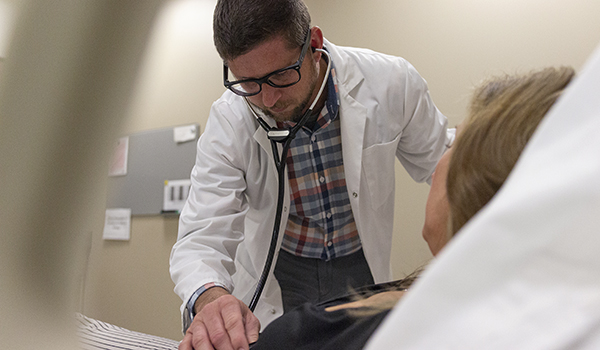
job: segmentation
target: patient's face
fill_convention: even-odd
[[[432,183],[426,205],[425,222],[423,230],[423,235],[428,244],[433,255],[437,254],[449,240],[448,226],[449,216],[449,208],[446,193],[446,181],[450,157],[453,149],[449,149],[441,158],[432,177]]]

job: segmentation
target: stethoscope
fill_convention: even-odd
[[[249,108],[262,128],[266,131],[268,139],[270,140],[273,156],[278,175],[278,195],[276,211],[269,251],[267,257],[264,267],[253,296],[249,305],[250,310],[253,312],[263,291],[267,279],[271,269],[277,246],[282,217],[282,213],[284,197],[285,175],[286,160],[290,145],[299,130],[305,125],[312,113],[315,106],[320,98],[327,83],[331,67],[331,58],[328,52],[322,49],[315,49],[327,56],[327,69],[321,85],[317,95],[310,106],[299,121],[292,128],[286,129],[281,129],[272,127],[256,113],[246,98],[244,98]],[[277,148],[277,142],[282,144],[282,152],[280,157]]]

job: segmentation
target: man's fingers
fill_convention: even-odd
[[[242,302],[233,297],[228,300],[223,300],[224,302],[221,311],[224,326],[229,336],[232,345],[236,350],[241,349],[248,349],[248,344],[249,342],[247,338],[243,314],[243,308],[246,307]]]
[[[238,350],[243,347],[234,348],[224,321],[223,310],[229,302],[228,300],[230,297],[237,301],[234,297],[228,296],[224,296],[207,305],[201,310],[201,313],[196,317],[201,316],[202,320],[203,320],[211,342],[215,349],[220,350]]]
[[[193,349],[192,344],[192,332],[191,334],[188,330],[180,343],[178,347],[178,350],[191,350]]]
[[[259,337],[260,328],[261,328],[260,322],[256,316],[248,309],[244,316],[244,323],[247,341],[250,343],[253,343],[257,341]]]
[[[216,350],[212,343],[210,339],[207,327],[200,318],[197,322],[197,327],[193,331],[193,339],[192,344],[194,350]]]
[[[253,343],[257,341],[259,337],[260,328],[261,328],[260,322],[256,316],[252,312],[243,302],[239,301],[242,312],[243,319],[246,337],[248,343]]]
[[[258,334],[260,330],[260,323],[256,317],[243,302],[230,295],[224,295],[209,303],[204,306],[194,319],[188,332],[192,337],[191,342],[191,347],[188,347],[187,333],[181,344],[179,350],[201,350],[232,350],[249,349],[249,343],[258,340]]]
[[[199,318],[197,319],[195,318],[189,328],[184,337],[178,346],[178,350],[215,350],[210,341],[206,328],[204,324]]]

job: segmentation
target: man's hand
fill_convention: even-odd
[[[214,287],[203,293],[196,303],[195,308],[197,313],[179,346],[179,350],[245,350],[249,349],[249,344],[258,340],[260,325],[259,321],[245,304],[220,287]]]

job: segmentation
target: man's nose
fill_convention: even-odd
[[[278,100],[281,96],[281,90],[277,88],[275,88],[265,83],[265,84],[262,85],[262,90],[261,92],[263,104],[266,107],[273,107]]]

